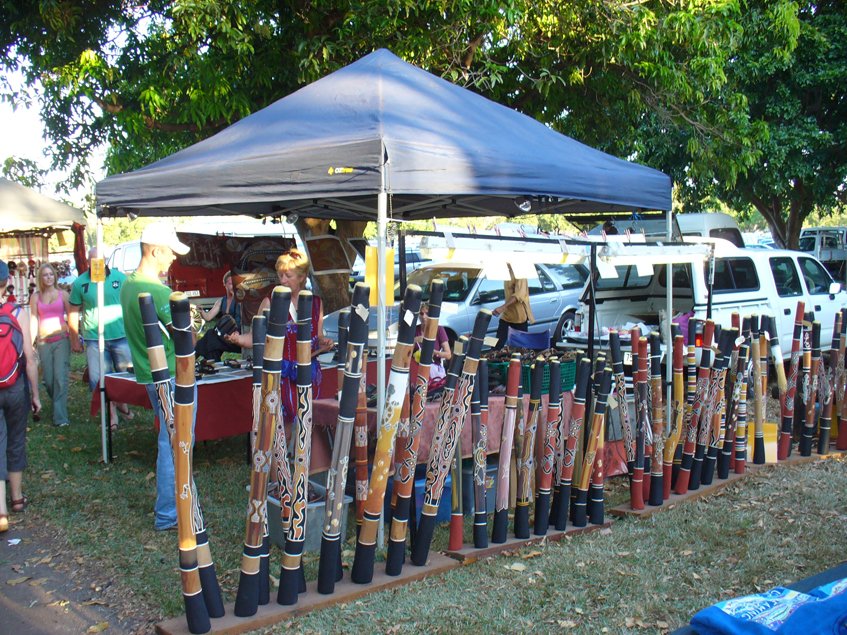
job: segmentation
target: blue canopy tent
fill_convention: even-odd
[[[304,217],[377,221],[379,270],[384,270],[387,220],[393,219],[558,213],[629,214],[652,210],[671,210],[671,179],[661,172],[607,155],[558,133],[535,120],[402,61],[387,50],[378,50],[233,124],[216,135],[139,170],[109,177],[96,185],[98,216],[250,215],[256,217],[281,217],[291,213]],[[385,289],[379,290],[379,405],[385,385]]]

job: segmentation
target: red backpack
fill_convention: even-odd
[[[23,334],[19,323],[15,315],[16,310],[20,310],[18,306],[10,302],[0,305],[0,388],[8,388],[14,385],[20,375],[21,365],[20,361],[23,354]]]

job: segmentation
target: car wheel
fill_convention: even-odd
[[[561,315],[553,332],[553,341],[550,343],[554,344],[564,339],[564,334],[568,331],[573,330],[575,318],[575,310],[568,310]]]

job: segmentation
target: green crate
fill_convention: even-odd
[[[564,360],[560,362],[560,372],[562,392],[566,392],[572,390],[575,384],[575,377],[576,363],[574,359]],[[522,365],[521,370],[521,384],[525,395],[530,393],[531,365]],[[541,394],[549,394],[550,375],[549,364],[545,364],[542,380]]]
[[[498,386],[506,386],[507,381],[509,362],[488,362],[489,386],[493,387]]]

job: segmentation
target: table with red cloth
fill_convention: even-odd
[[[195,441],[213,440],[245,433],[252,430],[252,371],[236,370],[225,367],[217,373],[210,375],[198,375],[197,380],[198,399],[195,432]],[[152,410],[146,387],[136,383],[134,374],[125,372],[105,375],[105,389],[107,401],[131,404]],[[95,416],[100,410],[99,385],[94,392],[91,405],[91,415]]]

